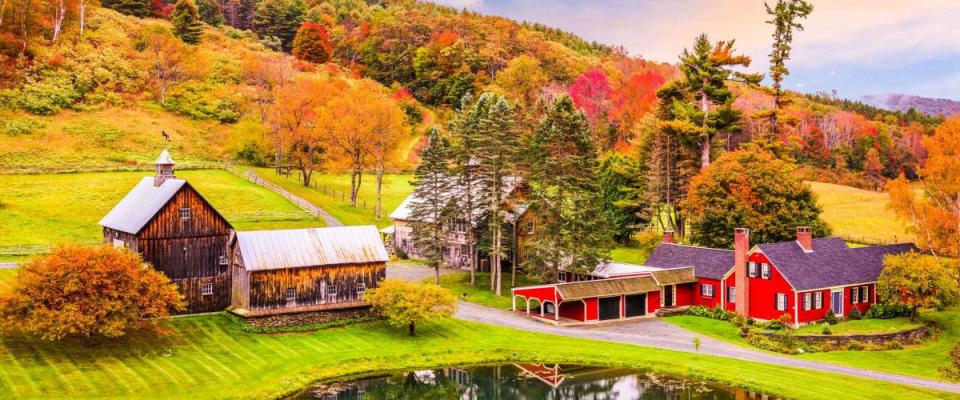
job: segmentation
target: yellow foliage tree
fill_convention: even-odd
[[[410,283],[397,279],[386,279],[364,296],[373,307],[374,311],[387,318],[390,324],[399,327],[407,327],[409,336],[415,336],[415,326],[419,322],[444,318],[453,315],[457,309],[457,300],[450,290],[436,285],[417,283]]]

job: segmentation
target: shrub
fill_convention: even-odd
[[[21,119],[12,119],[5,122],[3,126],[4,133],[11,136],[27,135],[35,132],[38,128],[42,127],[42,124],[32,119],[25,118]]]
[[[906,305],[900,304],[886,304],[874,303],[870,308],[865,315],[866,318],[873,319],[887,319],[910,316],[910,309]]]
[[[710,317],[710,309],[699,305],[695,305],[690,307],[686,310],[686,314],[699,317]]]
[[[746,337],[750,334],[750,329],[749,325],[743,324],[745,325],[741,325],[739,331],[739,335],[742,337]]]
[[[824,335],[832,335],[832,331],[829,324],[823,324],[822,331],[820,332]]]
[[[830,309],[826,314],[824,318],[824,321],[831,325],[834,325],[838,323],[838,319],[834,312]]]
[[[846,349],[850,351],[859,351],[864,350],[864,344],[858,341],[851,341],[847,343]]]
[[[781,322],[776,320],[772,321],[769,321],[764,327],[764,329],[776,331],[781,331],[785,329],[785,325]]]
[[[847,317],[852,320],[860,320],[862,319],[862,315],[859,309],[859,307],[854,306],[848,314]]]

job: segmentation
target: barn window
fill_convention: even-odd
[[[761,275],[763,279],[770,279],[770,265],[766,263],[762,263],[761,266]]]
[[[817,292],[815,293],[814,294],[814,308],[817,309],[821,309],[823,306],[823,292]]]
[[[776,306],[778,311],[786,311],[787,309],[787,295],[783,293],[777,293],[776,296]]]
[[[333,284],[335,285],[329,285],[327,288],[327,293],[328,301],[330,302],[334,302],[337,298],[337,285]]]
[[[713,297],[714,295],[714,286],[711,284],[702,284],[701,287],[701,295],[705,297]]]
[[[287,290],[286,288],[285,299],[288,301],[295,301],[296,299],[296,289],[294,288],[288,288]]]
[[[362,299],[363,296],[365,292],[365,283],[363,282],[358,282],[356,285],[356,290],[358,299]]]
[[[567,281],[566,272],[560,271],[562,272],[558,272],[558,282],[565,282]]]
[[[227,256],[225,255],[220,255],[218,261],[219,265],[227,265],[228,263]]]
[[[750,261],[749,264],[748,272],[749,277],[757,277],[757,266],[756,262],[755,262]]]
[[[201,293],[204,297],[205,296],[213,295],[214,289],[213,284],[211,283],[206,283],[208,284],[203,284],[201,287]]]
[[[190,208],[186,207],[180,209],[180,218],[183,219],[190,219],[191,217],[191,212]]]
[[[532,221],[528,221],[526,224],[526,228],[527,234],[533,234],[535,231],[534,222]]]

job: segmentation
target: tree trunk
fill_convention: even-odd
[[[440,284],[440,270],[439,272],[440,267],[440,263],[436,263],[435,266],[435,284],[439,286]]]
[[[707,123],[709,111],[707,95],[705,92],[701,92],[701,110],[703,115],[702,126],[703,131],[701,134],[702,138],[701,159],[701,167],[704,168],[708,167],[710,163],[710,136],[707,130]],[[706,79],[704,79],[703,86],[707,85]]]
[[[81,0],[78,5],[79,23],[79,32],[80,36],[83,36],[85,27],[85,13],[87,4],[87,0]]]
[[[362,182],[362,170],[358,168],[353,170],[351,178],[351,206],[356,207],[359,189]]]
[[[411,321],[408,326],[408,336],[415,336],[415,322],[413,322]]]
[[[382,183],[384,172],[384,166],[379,166],[376,172],[376,195],[375,218],[379,222],[381,218],[382,200]]]
[[[494,265],[497,271],[496,287],[495,291],[497,296],[502,296],[502,268],[501,261],[502,257],[501,236],[502,234],[499,222],[495,222],[494,241]],[[494,218],[498,218],[495,214]]]

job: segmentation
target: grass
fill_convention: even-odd
[[[908,242],[914,240],[914,235],[908,231],[907,224],[897,219],[894,213],[886,208],[889,198],[887,193],[876,192],[840,185],[817,182],[807,182],[818,197],[818,202],[823,208],[822,218],[832,227],[835,235],[844,235],[889,241]]]
[[[920,317],[925,321],[933,322],[943,329],[937,338],[900,350],[868,351],[838,351],[803,354],[796,357],[860,368],[933,379],[943,379],[937,368],[949,366],[949,354],[960,338],[960,309],[941,312],[929,312]],[[664,319],[696,333],[741,345],[750,346],[738,336],[738,328],[731,323],[708,318],[688,316],[678,316]],[[904,319],[874,320],[847,321],[830,327],[835,335],[887,331],[894,328],[907,329],[918,326]],[[802,333],[819,333],[822,326],[809,326],[801,328]]]
[[[376,225],[380,227],[390,226],[392,222],[389,218],[389,214],[398,207],[413,189],[409,182],[412,175],[404,174],[393,174],[384,176],[383,195],[383,216],[378,222],[375,218],[373,207],[376,203],[376,181],[374,176],[370,174],[364,174],[358,198],[365,202],[366,208],[359,205],[355,208],[349,204],[350,176],[346,174],[315,174],[312,179],[318,184],[345,194],[343,200],[338,196],[334,197],[312,187],[304,187],[294,174],[289,177],[276,174],[272,168],[257,168],[256,171],[260,176],[309,201],[325,210],[342,223],[346,225]]]
[[[666,373],[705,378],[789,398],[819,399],[848,398],[852,399],[951,398],[944,393],[852,377],[695,354],[688,354],[627,345],[551,336],[450,319],[420,324],[416,338],[405,336],[405,329],[391,327],[383,323],[371,323],[307,333],[263,335],[244,332],[231,316],[220,314],[171,319],[163,336],[137,334],[109,345],[92,346],[80,344],[40,342],[16,337],[0,336],[0,394],[6,398],[146,398],[157,399],[190,398],[274,398],[295,391],[313,380],[388,370],[513,361],[541,361],[635,367]]]
[[[891,319],[868,319],[844,321],[830,327],[832,334],[837,335],[874,334],[888,333],[916,328],[922,326],[922,323],[918,323],[910,322],[909,318],[895,318]],[[810,335],[818,335],[822,334],[823,325],[818,324],[813,325],[806,325],[796,330],[797,334]]]
[[[508,273],[504,273],[502,284],[502,296],[497,296],[490,288],[490,273],[476,273],[476,285],[470,285],[469,280],[469,273],[453,273],[445,275],[441,275],[441,286],[446,287],[463,300],[503,310],[508,310],[512,308],[511,303],[511,294],[510,276]],[[516,287],[532,285],[538,283],[518,274]],[[428,281],[433,282],[433,277]]]
[[[649,256],[651,252],[650,249],[646,249],[634,247],[618,246],[612,250],[610,256],[613,261],[634,264],[643,264]]]
[[[37,175],[0,175],[0,197],[5,205],[0,210],[0,246],[24,244],[46,244],[70,241],[95,241],[101,238],[101,228],[97,223],[140,179],[149,174],[144,172],[114,172],[106,173],[51,174]],[[177,171],[177,176],[186,179],[215,207],[225,214],[266,210],[281,211],[300,211],[297,207],[275,193],[221,170]],[[239,222],[234,225],[239,230],[262,229],[286,227],[322,226],[324,221],[315,219],[288,221],[265,221]]]

